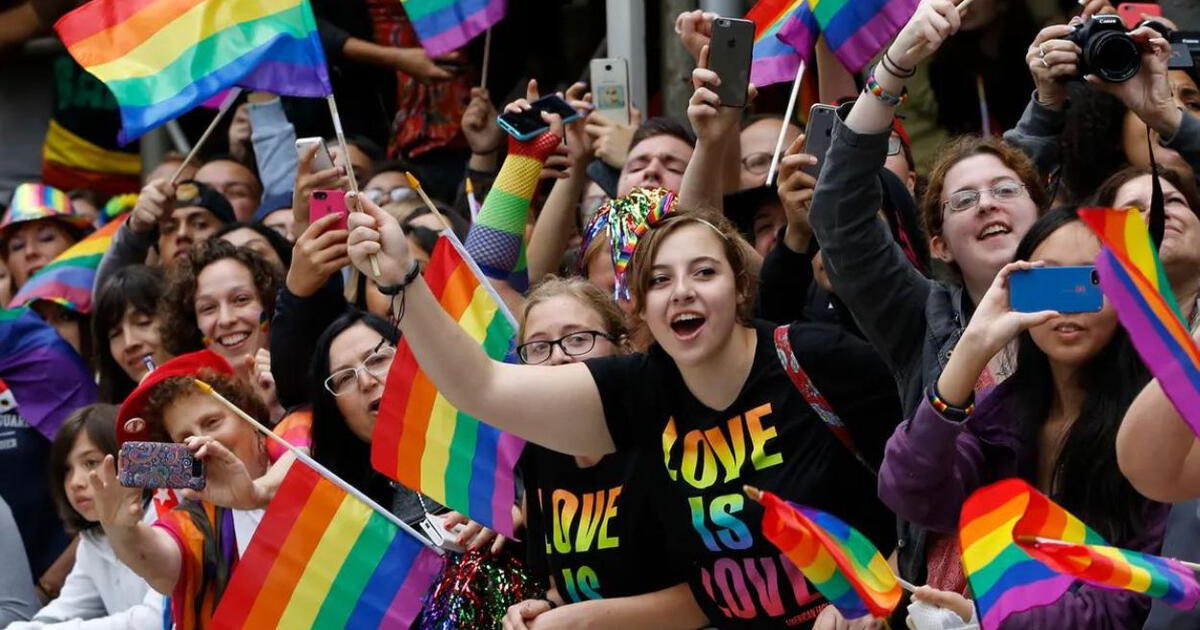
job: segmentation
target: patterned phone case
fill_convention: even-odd
[[[189,489],[200,490],[206,486],[206,480],[203,462],[194,458],[192,454],[185,445],[159,442],[127,442],[120,448],[118,481],[124,487]]]

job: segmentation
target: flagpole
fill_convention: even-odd
[[[241,93],[241,88],[236,86],[231,88],[228,95],[221,105],[210,124],[173,174],[169,180],[169,184],[175,185],[184,170],[207,140],[223,117],[226,112]]]
[[[484,50],[481,74],[480,87],[486,90],[490,58],[490,53],[492,34],[492,29],[490,26],[485,33]]]
[[[1046,544],[1058,546],[1083,546],[1087,543],[1072,543],[1067,541],[1037,536],[1019,536],[1014,538],[1018,543],[1033,544],[1033,545]],[[1174,558],[1165,558],[1183,566],[1195,572],[1200,572],[1200,564],[1186,561]]]
[[[787,131],[792,121],[795,106],[805,69],[805,61],[800,61],[792,88],[791,93],[777,141],[765,184],[769,186],[773,183],[783,149]]]
[[[356,488],[343,480],[331,471],[266,427],[215,390],[210,384],[195,378],[195,383],[198,388],[222,404],[269,438],[290,452],[320,475],[361,501],[392,523],[413,536],[440,555],[444,555],[442,549],[429,544],[428,539]]]
[[[345,169],[347,174],[354,200],[352,211],[362,211],[357,199],[359,191],[355,175],[350,165],[349,153],[333,92],[331,91],[326,97]],[[377,256],[373,254],[368,257],[374,278],[379,278],[381,274]]]

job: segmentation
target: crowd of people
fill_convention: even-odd
[[[962,629],[978,622],[958,543],[959,511],[972,492],[1001,478],[1024,478],[1117,547],[1200,560],[1200,444],[1139,356],[1109,302],[1094,313],[1017,312],[1009,304],[1012,274],[1037,267],[1092,265],[1102,246],[1077,213],[1083,206],[1151,208],[1160,189],[1166,227],[1158,255],[1190,330],[1200,339],[1200,68],[1174,69],[1169,18],[1148,17],[1129,32],[1141,58],[1138,72],[1119,82],[1081,75],[1083,49],[1065,36],[1112,5],[1094,0],[1040,28],[1017,29],[992,0],[977,0],[963,13],[949,0],[922,0],[911,19],[861,75],[848,73],[819,41],[820,101],[838,105],[827,153],[808,156],[802,126],[756,104],[753,84],[744,107],[723,106],[709,61],[713,14],[693,10],[677,17],[675,32],[695,61],[688,109],[624,124],[598,113],[586,82],[563,87],[578,121],[540,114],[548,130],[524,142],[507,136],[495,120],[500,112],[525,112],[543,92],[535,79],[499,111],[487,90],[468,84],[460,58],[431,60],[400,32],[389,48],[343,31],[321,33],[333,63],[374,63],[387,53],[396,94],[348,108],[348,120],[390,103],[389,146],[356,133],[343,145],[296,147],[305,111],[271,94],[251,93],[232,115],[227,152],[191,162],[172,153],[150,171],[136,200],[22,183],[0,221],[0,303],[9,303],[62,253],[100,226],[120,220],[96,270],[90,301],[34,300],[28,304],[96,375],[94,403],[71,410],[52,436],[21,419],[27,399],[0,410],[0,628],[208,628],[256,527],[297,457],[195,386],[198,379],[410,526],[438,513],[454,543],[484,558],[516,558],[537,588],[490,622],[503,630],[765,628],[856,630],[885,627],[889,620],[845,618],[762,533],[763,509],[742,491],[748,485],[836,515],[864,534],[917,589],[912,599],[953,612]],[[371,442],[401,338],[440,393],[460,411],[528,441],[517,467],[514,541],[382,475],[371,465]],[[421,276],[446,230],[456,235],[519,322],[514,362],[495,362],[443,309]],[[1137,593],[1079,585],[1052,603],[1008,616],[1004,629],[1181,628],[1200,624],[1200,611],[1176,611]],[[129,440],[181,443],[205,464],[206,485],[174,501],[118,482],[117,451]],[[994,75],[1034,87],[1031,96],[1008,91],[974,135],[951,91],[967,38],[993,32],[1022,35],[987,53],[1007,55]],[[930,153],[911,142],[903,104],[910,86],[915,100],[933,96],[944,140]],[[354,212],[312,217],[313,192],[334,190]],[[786,148],[770,183],[772,149],[781,136]],[[410,185],[409,170],[425,182],[433,208]],[[901,605],[889,627],[904,627]]]

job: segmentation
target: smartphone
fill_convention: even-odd
[[[818,161],[815,165],[802,167],[802,171],[818,178],[824,163],[826,154],[831,144],[833,130],[837,114],[837,107],[821,104],[814,104],[810,110],[805,132],[806,136],[803,152],[816,157]]]
[[[601,58],[591,60],[590,65],[591,91],[596,111],[609,120],[624,125],[629,125],[631,121],[630,104],[628,100],[629,90],[628,62],[622,58]]]
[[[303,156],[312,146],[316,145],[320,147],[314,157],[312,164],[312,172],[316,172],[333,168],[334,164],[332,157],[323,139],[319,137],[307,137],[305,138],[298,138],[295,143],[298,156]]]
[[[543,111],[560,115],[564,124],[580,119],[581,114],[573,108],[560,96],[552,94],[540,98],[532,102],[530,110],[522,112],[507,112],[500,115],[497,119],[501,128],[520,141],[526,141],[536,137],[548,130],[550,126],[540,117]]]
[[[1200,59],[1200,32],[1175,31],[1170,35],[1169,40],[1171,47],[1171,54],[1168,64],[1168,70],[1180,69],[1189,70],[1197,65],[1197,59]]]
[[[309,213],[309,220],[310,224],[329,214],[340,214],[342,218],[330,229],[348,229],[348,211],[345,201],[344,191],[338,190],[315,190],[310,194]]]
[[[1118,14],[1127,28],[1132,29],[1147,17],[1161,17],[1162,13],[1160,5],[1152,3],[1121,3],[1116,8]]]
[[[1015,311],[1028,313],[1051,310],[1061,313],[1083,313],[1100,311],[1103,306],[1103,295],[1099,286],[1099,278],[1094,266],[1065,266],[1061,267],[1042,267],[1017,271],[1009,276],[1010,307]]]
[[[742,107],[746,106],[746,94],[750,76],[753,44],[755,27],[753,22],[748,20],[721,17],[713,21],[708,62],[708,66],[720,77],[721,83],[715,90],[723,106]]]
[[[206,485],[206,476],[203,462],[193,456],[192,452],[183,444],[155,442],[135,442],[125,442],[120,448],[118,460],[118,480],[121,486],[156,489],[161,488],[202,490]]]

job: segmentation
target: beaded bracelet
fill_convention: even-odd
[[[975,403],[973,391],[968,403],[965,407],[958,407],[951,405],[943,400],[938,393],[935,385],[931,385],[928,389],[928,399],[932,407],[941,415],[950,421],[960,422],[964,421],[975,409]]]
[[[874,96],[883,103],[891,107],[896,107],[907,101],[907,88],[898,96],[886,92],[876,80],[873,72],[867,79],[866,86],[866,91]]]

